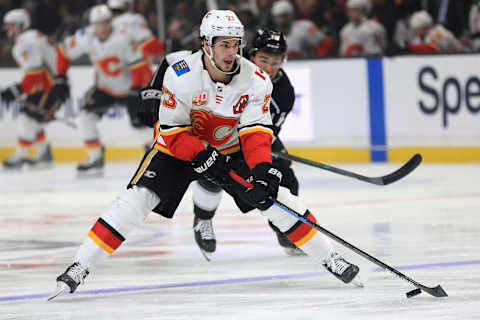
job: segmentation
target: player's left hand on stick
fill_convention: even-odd
[[[141,99],[141,103],[140,107],[137,112],[137,115],[140,121],[146,126],[153,127],[158,119],[159,108],[160,104],[161,95],[161,91],[153,88],[145,88],[140,93]]]
[[[282,173],[270,163],[266,162],[263,162],[256,165],[252,170],[253,176],[253,188],[247,190],[242,196],[246,201],[259,210],[267,210],[273,204],[271,199],[276,199],[279,187],[282,177]]]
[[[56,76],[54,79],[54,85],[50,91],[50,95],[55,99],[57,99],[63,102],[69,98],[70,94],[70,90],[68,82],[68,78],[65,76]]]
[[[14,84],[0,92],[0,99],[6,103],[9,103],[20,98],[22,94],[22,90],[18,84]]]

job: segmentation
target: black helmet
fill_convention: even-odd
[[[258,51],[276,54],[280,54],[284,55],[287,50],[287,45],[284,37],[282,33],[271,29],[259,29],[256,33],[255,37],[252,44],[252,48],[250,54],[253,55]]]

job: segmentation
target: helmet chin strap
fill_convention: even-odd
[[[213,56],[213,50],[212,46],[209,46],[212,54],[210,56],[206,51],[204,46],[202,46],[202,49],[204,53],[209,59],[210,63],[212,64],[215,69],[227,75],[229,75],[233,74],[237,72],[240,66],[240,60],[242,52],[242,48],[238,49],[240,50],[240,55],[238,54],[237,53],[235,59],[236,63],[236,67],[233,71],[227,72],[228,71],[224,71],[218,67],[214,61]]]

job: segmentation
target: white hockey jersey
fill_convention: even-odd
[[[25,74],[23,79],[20,85],[24,93],[31,93],[49,90],[53,84],[52,76],[55,72],[56,53],[55,49],[49,42],[46,36],[39,31],[30,29],[22,33],[18,36],[12,49],[12,55],[18,65]]]
[[[204,149],[207,144],[216,148],[226,155],[240,150],[240,139],[242,143],[242,149],[246,162],[252,168],[256,163],[270,160],[271,144],[273,133],[270,127],[272,123],[269,108],[272,89],[272,84],[269,77],[265,72],[245,58],[240,59],[240,70],[228,84],[213,81],[204,66],[203,57],[203,52],[199,51],[173,63],[167,70],[163,81],[161,106],[159,112],[160,125],[158,138],[155,148],[163,152],[174,156],[182,160],[191,161],[197,153]]]
[[[79,30],[72,36],[65,39],[63,44],[60,48],[60,54],[70,61],[76,59],[82,55],[87,53],[95,69],[96,85],[100,89],[114,96],[127,96],[132,84],[132,69],[139,64],[144,64],[144,59],[142,53],[133,36],[129,33],[113,29],[112,33],[107,40],[103,41],[96,37],[92,28],[88,28]]]
[[[296,20],[293,24],[291,29],[289,33],[285,35],[286,40],[288,49],[288,55],[298,57],[310,57],[311,49],[318,47],[325,38],[325,34],[310,20]]]
[[[347,23],[341,30],[340,35],[340,55],[345,56],[365,55],[382,54],[387,44],[386,31],[382,25],[374,20],[364,19],[361,23],[357,25],[351,22]]]
[[[421,39],[417,36],[412,40],[412,45],[425,43],[431,45],[437,49],[436,52],[443,53],[447,53],[464,52],[467,50],[460,42],[453,34],[453,33],[446,29],[441,25],[435,25],[426,33],[425,39]]]
[[[148,25],[146,19],[139,13],[126,12],[113,18],[112,23],[114,27],[121,31],[127,32],[131,33],[134,37],[138,44],[140,44],[153,37],[152,32],[148,29]]]

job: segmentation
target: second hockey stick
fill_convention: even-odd
[[[314,161],[303,158],[286,153],[280,152],[272,152],[272,155],[282,159],[299,162],[308,165],[319,168],[342,175],[346,176],[369,183],[377,185],[387,185],[401,179],[407,175],[415,169],[421,163],[422,159],[421,154],[416,154],[408,161],[401,167],[395,171],[389,174],[383,176],[377,177],[370,177],[366,176],[353,172],[342,169],[319,162]]]

